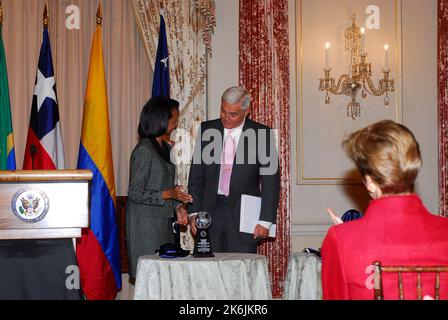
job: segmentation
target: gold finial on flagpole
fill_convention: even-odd
[[[0,0],[0,27],[4,26],[3,25],[3,10],[2,3]]]
[[[101,2],[99,2],[98,11],[97,10],[96,21],[97,25],[102,25],[102,19],[103,21],[101,6]]]
[[[161,0],[159,1],[160,7],[160,15],[164,16],[165,14],[165,10],[163,0]]]
[[[43,17],[43,24],[44,28],[48,28],[49,23],[49,19],[47,7],[47,4],[45,4],[44,12]]]

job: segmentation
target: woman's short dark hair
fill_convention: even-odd
[[[175,100],[171,99],[167,97],[154,97],[149,100],[144,106],[140,116],[140,121],[138,131],[138,133],[141,139],[148,138],[154,138],[159,137],[165,134],[167,130],[168,126],[169,119],[171,118],[171,113],[173,109],[179,109],[179,102]]]

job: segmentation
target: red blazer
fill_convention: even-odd
[[[439,265],[448,265],[448,219],[433,215],[426,209],[417,194],[405,196],[391,196],[371,201],[364,217],[360,219],[330,228],[322,247],[322,282],[324,299],[351,300],[373,299],[373,261],[379,261],[384,265],[412,265],[416,266]],[[384,299],[398,299],[398,276],[394,274],[383,274]],[[417,299],[417,274],[403,274],[404,299]],[[431,274],[422,274],[423,295],[434,296],[435,275]],[[441,274],[441,299],[448,299],[448,274]]]

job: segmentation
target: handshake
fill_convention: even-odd
[[[175,188],[167,190],[162,192],[162,198],[165,200],[176,200],[185,204],[194,202],[193,201],[193,199],[191,195],[183,191],[186,188],[182,186],[176,186]]]
[[[178,206],[176,210],[177,216],[177,224],[184,226],[189,223],[187,209],[186,205],[193,202],[192,196],[184,191],[185,188],[182,186],[176,186],[175,188],[166,190],[162,192],[162,198],[165,200],[176,200],[182,203]]]

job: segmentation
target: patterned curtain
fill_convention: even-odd
[[[439,0],[438,7],[438,82],[439,86],[438,90],[439,94],[439,167],[440,169],[439,182],[440,214],[448,218],[448,0]]]
[[[291,202],[290,185],[291,181],[290,158],[290,117],[289,100],[290,94],[288,10],[288,0],[240,0],[239,40],[240,44],[240,81],[251,93],[253,98],[251,112],[251,118],[278,130],[278,145],[280,157],[281,179],[281,190],[278,214],[277,237],[275,241],[266,244],[260,249],[260,253],[266,255],[269,260],[273,291],[273,297],[281,297],[290,253],[290,222]]]
[[[211,53],[211,39],[215,26],[215,5],[213,0],[131,0],[134,10],[137,23],[144,42],[151,66],[154,66],[157,48],[160,20],[160,11],[162,7],[167,26],[167,34],[170,57],[170,89],[172,97],[180,102],[181,113],[180,117],[179,128],[187,131],[192,138],[188,143],[188,147],[192,150],[197,126],[205,120],[206,100],[206,70],[207,52]],[[182,164],[177,166],[178,170],[177,177],[179,185],[187,185],[189,166]],[[188,160],[189,156],[180,150],[176,156]],[[178,142],[186,135],[180,135],[174,140]]]

